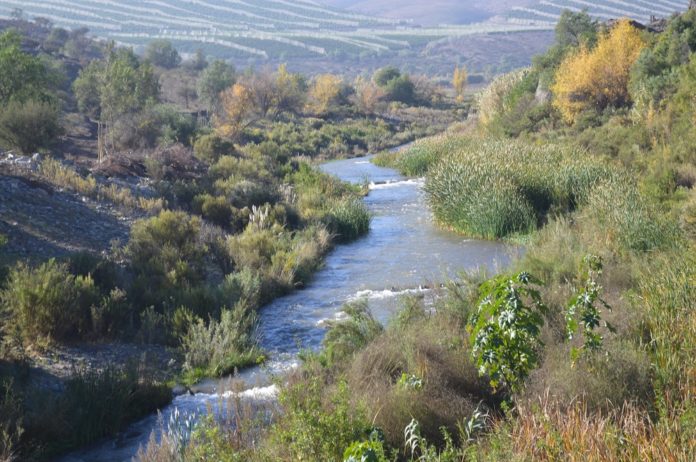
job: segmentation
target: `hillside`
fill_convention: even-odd
[[[486,21],[495,15],[507,12],[514,7],[524,7],[533,4],[535,0],[492,0],[488,1],[476,0],[463,2],[456,0],[438,0],[425,3],[414,0],[401,1],[397,0],[322,0],[325,4],[336,7],[345,8],[351,11],[367,14],[372,14],[395,19],[412,19],[420,24],[429,25],[446,23],[451,24],[463,24]]]
[[[396,19],[358,13],[305,1],[275,0],[248,1],[238,0],[211,1],[157,0],[138,1],[134,0],[47,0],[43,1],[7,0],[0,3],[0,18],[18,14],[20,8],[27,17],[43,17],[62,27],[87,27],[97,36],[114,40],[121,44],[139,47],[154,39],[169,39],[181,50],[190,53],[201,47],[209,54],[224,58],[246,59],[253,62],[279,58],[290,61],[294,58],[337,56],[366,56],[408,51],[436,39],[479,33],[543,29],[549,26],[507,23],[438,27],[421,27]]]
[[[517,5],[508,13],[503,16],[503,20],[525,24],[555,24],[563,10],[578,12],[585,10],[596,19],[603,20],[626,17],[642,22],[647,22],[653,16],[666,18],[676,13],[685,11],[689,4],[689,0],[635,0],[631,1],[619,0],[541,0],[525,6]]]

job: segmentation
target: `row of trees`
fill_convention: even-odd
[[[61,132],[60,113],[76,110],[100,124],[100,152],[153,147],[160,142],[179,141],[189,145],[196,121],[176,106],[162,104],[162,99],[184,98],[188,109],[190,101],[197,101],[196,108],[207,107],[220,132],[231,139],[237,139],[246,128],[260,120],[277,120],[280,115],[321,117],[344,116],[371,116],[383,110],[390,103],[431,106],[443,103],[445,92],[426,77],[412,77],[393,67],[382,68],[370,78],[360,77],[353,82],[347,82],[337,75],[323,74],[310,79],[290,71],[283,64],[276,70],[267,69],[238,73],[233,66],[221,60],[209,62],[201,49],[181,68],[182,58],[169,40],[157,40],[150,43],[141,58],[130,49],[98,44],[87,37],[87,30],[71,31],[53,27],[48,21],[34,54],[22,50],[22,35],[10,32],[0,36],[0,66],[8,71],[0,74],[0,144],[29,153],[49,146]],[[453,82],[458,101],[462,102],[467,82],[466,69],[456,68]],[[82,67],[75,76],[74,61],[67,65],[66,56],[72,54]],[[167,94],[163,96],[160,85],[166,85]],[[21,18],[19,24],[32,25]]]

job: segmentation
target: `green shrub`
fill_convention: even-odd
[[[194,155],[200,160],[212,164],[216,163],[223,155],[230,155],[235,152],[234,145],[230,142],[214,134],[199,136],[194,145]]]
[[[52,259],[34,269],[22,262],[12,269],[6,287],[0,294],[0,299],[26,342],[31,343],[39,342],[43,339],[58,341],[74,340],[88,334],[90,327],[90,308],[97,303],[99,294],[90,276],[73,276],[68,270],[68,266]]]
[[[271,460],[305,460],[335,462],[342,462],[345,449],[354,441],[361,440],[363,435],[369,433],[370,426],[364,411],[360,407],[352,406],[350,393],[345,383],[340,383],[328,392],[324,389],[325,385],[317,375],[302,381],[290,384],[282,390],[279,398],[283,411],[283,415],[270,434]],[[327,396],[328,400],[323,400],[321,396]]]
[[[55,105],[39,101],[30,100],[24,103],[15,101],[11,102],[0,110],[0,141],[5,147],[18,149],[25,154],[31,154],[39,150],[50,146],[63,131],[59,122],[59,113]]]
[[[203,262],[206,248],[200,236],[201,223],[199,218],[192,217],[183,212],[163,211],[158,216],[137,222],[133,225],[130,240],[127,247],[127,252],[131,260],[131,265],[137,276],[136,286],[143,292],[140,298],[147,304],[157,303],[167,298],[157,295],[170,289],[192,287],[204,280],[205,274]]]
[[[202,319],[190,325],[187,333],[182,339],[182,347],[185,353],[185,369],[191,373],[201,369],[205,374],[218,377],[230,374],[236,369],[259,363],[264,360],[263,354],[257,346],[255,332],[257,320],[255,314],[244,302],[237,304],[234,309],[223,309],[220,315],[220,320],[210,319],[207,325]]]
[[[201,214],[203,218],[212,223],[225,229],[231,229],[233,218],[235,215],[235,210],[224,196],[213,196],[209,194],[195,196],[193,206],[195,211]]]
[[[539,364],[539,350],[543,345],[540,339],[540,330],[544,323],[543,316],[547,310],[541,299],[539,288],[540,282],[527,273],[521,273],[513,277],[503,275],[486,282],[480,289],[481,297],[477,311],[473,313],[470,321],[472,353],[481,374],[486,374],[489,378],[492,387],[505,386],[514,392],[519,390],[530,372]]]

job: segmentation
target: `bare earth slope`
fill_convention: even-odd
[[[9,242],[3,250],[3,255],[10,260],[27,257],[44,259],[52,257],[60,257],[75,252],[84,251],[96,253],[109,250],[112,240],[127,241],[129,233],[129,219],[118,214],[109,208],[73,194],[62,192],[49,185],[18,176],[7,175],[0,169],[0,233],[9,237]]]

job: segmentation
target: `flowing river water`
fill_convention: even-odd
[[[303,349],[319,349],[325,332],[327,321],[341,318],[343,303],[366,297],[373,314],[384,323],[398,310],[400,296],[407,293],[421,293],[427,296],[433,286],[455,276],[459,271],[474,270],[482,266],[493,272],[508,265],[513,250],[501,243],[467,239],[436,227],[426,203],[422,180],[404,178],[394,170],[375,166],[367,157],[325,163],[320,167],[326,172],[353,183],[370,182],[370,194],[364,199],[373,216],[369,234],[355,242],[335,248],[328,256],[323,267],[306,288],[276,300],[260,311],[260,344],[272,359],[264,367],[244,371],[235,378],[235,396],[250,403],[274,401],[277,390],[271,379],[298,365],[297,354]],[[151,433],[159,431],[160,419],[156,414],[132,425],[117,437],[69,455],[61,460],[65,462],[130,461],[140,446],[146,443]],[[224,397],[232,395],[230,379],[206,381],[194,388],[195,394],[186,393],[175,398],[171,405],[161,411],[161,420],[166,423],[174,410],[200,415],[223,406]]]

